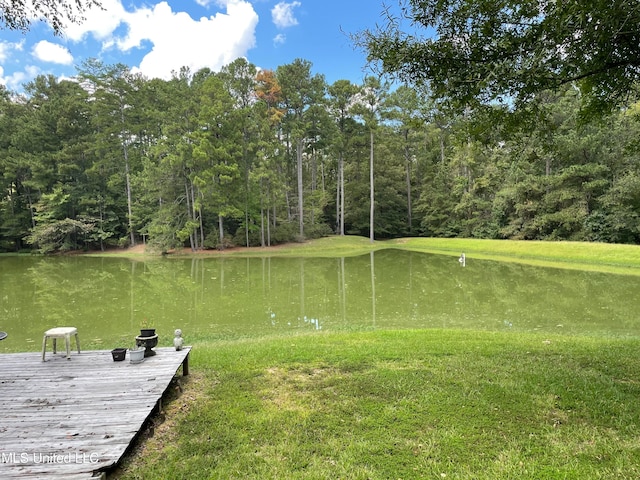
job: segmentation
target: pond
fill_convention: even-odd
[[[121,258],[0,256],[0,329],[10,334],[0,345],[0,352],[40,350],[43,331],[54,326],[68,325],[78,327],[83,349],[131,346],[143,323],[156,328],[162,345],[171,345],[174,328],[182,328],[188,344],[201,339],[228,339],[303,331],[324,331],[402,328],[455,328],[509,331],[538,331],[577,335],[640,336],[640,321],[637,317],[637,300],[640,296],[640,277],[539,267],[469,259],[463,267],[456,257],[392,250],[385,250],[361,256],[341,258],[298,258],[280,257],[248,258],[213,257],[134,259]]]

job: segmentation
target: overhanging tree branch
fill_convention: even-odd
[[[561,2],[532,0],[400,0],[403,19],[387,16],[387,23],[373,30],[365,30],[352,37],[356,44],[366,50],[370,63],[377,65],[380,71],[414,84],[428,84],[436,95],[462,107],[478,101],[484,103],[506,96],[523,101],[546,89],[557,89],[569,83],[577,83],[584,96],[586,108],[595,107],[601,111],[611,110],[624,101],[640,77],[640,29],[629,28],[640,24],[640,0],[565,0]]]
[[[78,24],[85,20],[84,13],[94,7],[102,8],[100,0],[76,0],[70,1],[48,0],[0,0],[0,28],[25,32],[29,30],[33,22],[42,20],[50,25],[56,35],[61,35],[67,23],[74,23]]]

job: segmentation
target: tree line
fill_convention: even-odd
[[[359,85],[343,79],[330,84],[301,58],[273,70],[261,70],[239,58],[219,71],[182,69],[169,80],[147,79],[123,65],[106,65],[94,59],[84,63],[73,80],[41,75],[24,86],[23,94],[0,88],[0,251],[38,250],[42,252],[132,246],[142,242],[159,251],[186,246],[195,250],[236,245],[263,246],[332,234],[353,234],[379,238],[422,236],[572,240],[639,243],[640,181],[638,108],[635,104],[588,123],[581,121],[581,91],[571,84],[536,94],[536,108],[519,117],[513,106],[497,103],[460,112],[449,110],[424,86],[388,83],[383,77],[369,76]]]

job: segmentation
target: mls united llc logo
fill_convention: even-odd
[[[13,452],[5,453],[3,451],[0,455],[0,463],[7,464],[63,464],[98,463],[99,457],[97,453],[75,452],[68,452],[63,454],[51,453],[39,453]]]

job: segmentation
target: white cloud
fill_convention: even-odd
[[[284,44],[286,41],[286,37],[285,35],[280,33],[275,36],[273,40],[274,45],[277,46]]]
[[[142,41],[148,41],[153,45],[151,50],[143,59],[138,68],[132,70],[139,71],[149,77],[170,78],[172,71],[177,71],[183,66],[188,66],[193,71],[206,67],[216,70],[242,56],[246,56],[247,51],[255,46],[255,30],[258,20],[258,16],[249,2],[241,0],[232,0],[228,2],[226,13],[219,13],[208,18],[204,17],[196,21],[184,12],[173,12],[166,2],[159,3],[152,10],[146,9],[137,11],[130,18],[128,35],[116,42],[117,47],[125,51],[142,45]]]
[[[24,48],[25,41],[24,39],[18,42],[14,42],[0,41],[0,62],[6,62],[12,55],[14,51],[21,52]]]
[[[187,12],[174,12],[166,0],[149,7],[144,7],[129,11],[125,10],[120,0],[102,0],[104,10],[94,9],[85,14],[86,22],[68,27],[65,34],[68,39],[79,43],[88,34],[101,41],[103,50],[114,48],[126,52],[136,48],[145,49],[150,45],[150,50],[133,70],[151,78],[171,78],[171,73],[186,65],[193,71],[206,67],[217,70],[239,57],[246,57],[248,50],[255,46],[255,32],[258,16],[249,0],[196,0],[200,5],[205,6],[215,3],[227,11],[194,20]],[[124,27],[125,33],[117,33]]]
[[[25,67],[23,71],[12,71],[9,75],[5,76],[6,71],[5,66],[0,65],[0,84],[5,86],[11,90],[21,90],[24,83],[31,80],[41,73],[40,69],[38,67],[30,65]],[[11,60],[15,53],[24,51],[25,39],[15,42],[0,41],[0,62],[5,63]]]
[[[122,4],[121,0],[101,0],[102,8],[95,7],[91,9],[83,14],[85,20],[79,24],[70,24],[65,27],[64,33],[66,38],[77,43],[85,38],[89,34],[99,41],[107,41],[111,37],[113,33],[126,19],[127,13]]]
[[[279,28],[285,28],[294,26],[298,24],[298,22],[294,15],[293,9],[302,5],[299,1],[295,1],[290,3],[280,2],[274,6],[271,11],[273,23]]]
[[[8,58],[12,49],[11,43],[2,41],[0,43],[0,62],[5,62]]]
[[[36,58],[41,61],[66,65],[71,65],[73,62],[73,57],[67,49],[61,45],[42,40],[34,45],[32,51],[32,55]]]
[[[27,66],[24,71],[15,71],[10,75],[6,77],[2,76],[0,78],[0,83],[4,84],[8,89],[14,90],[18,89],[25,83],[33,79],[41,73],[41,71],[38,67],[34,66]],[[2,70],[2,75],[4,72]]]

